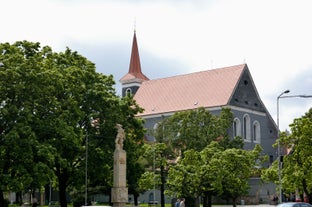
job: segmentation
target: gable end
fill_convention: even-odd
[[[242,74],[231,98],[229,103],[231,105],[258,111],[262,112],[266,112],[265,108],[259,96],[252,78],[247,66],[246,65]]]

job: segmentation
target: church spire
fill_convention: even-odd
[[[121,84],[122,83],[137,82],[142,82],[149,79],[142,73],[141,68],[139,52],[138,48],[136,35],[136,31],[134,29],[134,33],[132,45],[131,56],[130,60],[129,69],[128,73],[120,79]]]
[[[130,73],[134,75],[142,73],[141,70],[140,60],[138,48],[136,34],[135,30],[134,32],[133,41],[132,46],[131,59],[130,59],[129,72]]]
[[[135,76],[135,78],[141,79],[144,80],[150,80],[142,73],[141,68],[140,59],[138,47],[136,35],[136,30],[134,30],[134,33],[132,45],[132,49],[129,68],[129,73]]]
[[[142,73],[141,69],[140,58],[138,48],[136,35],[136,31],[134,29],[134,33],[132,45],[131,55],[128,74],[124,75],[120,80],[121,85],[122,83],[122,96],[124,96],[129,93],[134,95],[144,81],[148,81],[149,79]]]

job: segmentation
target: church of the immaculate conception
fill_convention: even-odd
[[[138,48],[136,33],[134,32],[129,70],[127,74],[120,79],[122,86],[122,95],[129,93],[133,94],[136,101],[145,111],[139,115],[145,120],[145,127],[148,129],[153,129],[155,125],[165,117],[171,116],[175,112],[203,107],[207,109],[213,114],[218,114],[222,107],[230,108],[234,116],[233,125],[228,131],[230,137],[241,136],[244,141],[244,149],[253,149],[256,144],[260,144],[263,149],[263,153],[269,156],[269,166],[277,157],[277,149],[272,147],[276,140],[277,134],[277,126],[261,100],[249,70],[247,64],[236,65],[222,68],[208,70],[158,79],[151,80],[142,73]],[[256,177],[249,180],[251,187],[246,202],[254,203],[263,202],[268,203],[271,195],[275,194],[275,185],[271,184],[263,184],[259,178]]]

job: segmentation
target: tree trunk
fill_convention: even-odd
[[[0,190],[0,207],[6,207],[5,204],[5,202],[3,192],[4,191]]]
[[[66,191],[67,185],[68,175],[67,177],[66,173],[61,173],[59,177],[58,176],[59,184],[59,192],[60,206],[63,207],[67,207]]]
[[[236,207],[236,198],[232,198],[232,203],[233,201],[232,205],[233,203],[233,207]]]
[[[18,204],[22,205],[22,192],[20,191],[18,192],[16,192],[16,196],[15,203]]]
[[[212,193],[210,193],[212,192],[208,193],[208,207],[212,207]]]
[[[212,192],[208,191],[206,191],[205,193],[204,191],[203,203],[203,207],[212,207]]]
[[[208,192],[204,192],[203,199],[203,207],[210,207],[212,206],[209,206],[208,201]]]
[[[165,166],[161,165],[160,174],[161,172],[161,184],[160,188],[161,194],[161,207],[165,207],[165,197],[164,193],[165,189],[165,181],[166,183],[165,176],[165,172],[164,167]]]
[[[140,196],[136,193],[133,194],[134,198],[134,206],[139,206],[138,201],[138,197]]]
[[[185,198],[185,206],[188,207],[197,207],[196,204],[197,204],[196,199],[196,198],[189,196]]]

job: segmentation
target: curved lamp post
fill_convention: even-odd
[[[312,98],[312,95],[290,95],[288,96],[283,94],[286,94],[290,92],[290,90],[284,90],[277,98],[277,124],[278,132],[277,130],[278,148],[278,170],[279,188],[279,194],[278,199],[279,203],[282,203],[282,190],[281,173],[282,165],[281,158],[281,154],[280,137],[279,120],[279,99],[282,98]]]
[[[279,120],[279,99],[285,94],[289,93],[291,91],[289,90],[284,90],[277,98],[277,129],[278,127],[277,131],[278,147],[278,171],[279,187],[279,191],[278,202],[281,203],[282,203],[282,191],[281,174],[281,152],[280,139]]]

